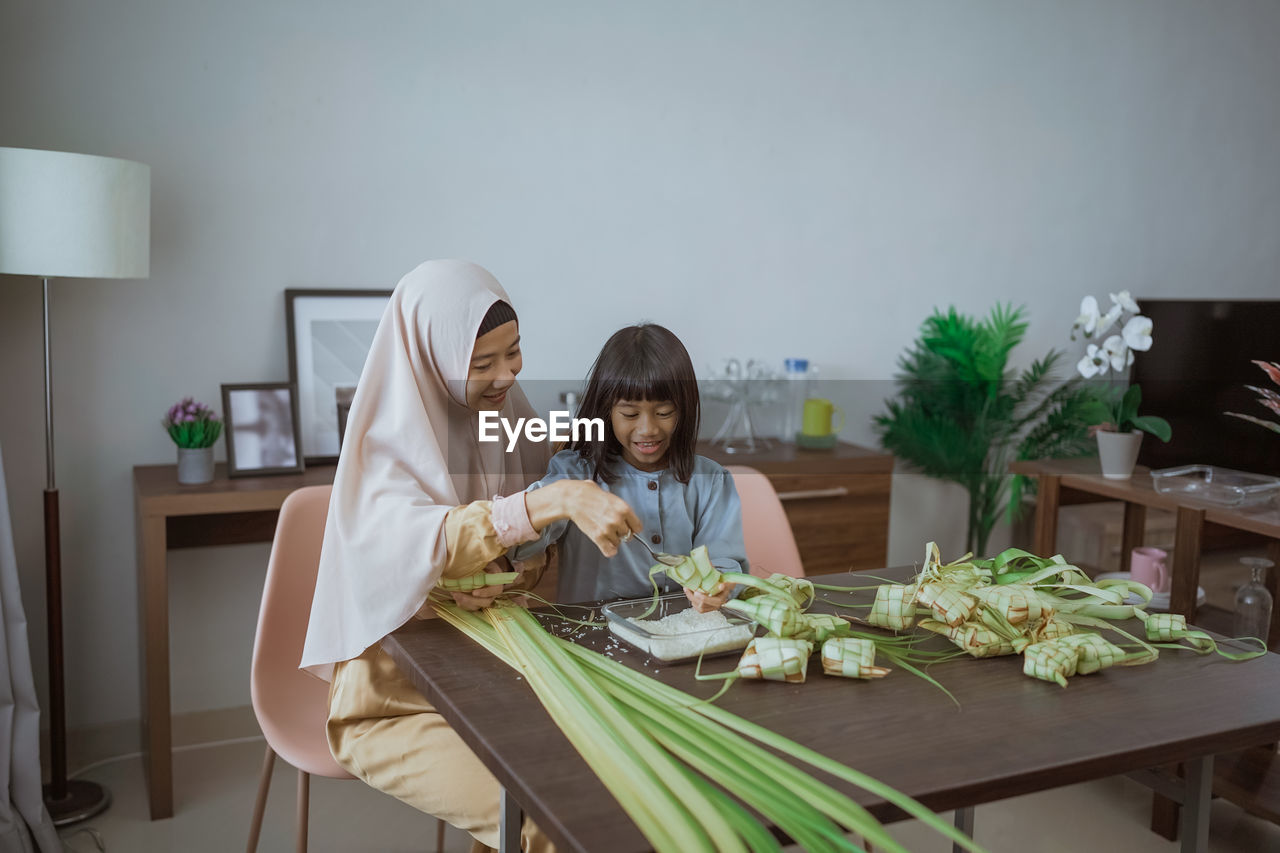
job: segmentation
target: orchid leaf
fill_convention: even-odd
[[[1165,442],[1169,441],[1171,434],[1171,427],[1167,421],[1161,418],[1153,416],[1139,416],[1132,419],[1132,423],[1137,428],[1156,437]]]

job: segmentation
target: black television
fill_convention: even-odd
[[[1259,395],[1245,387],[1249,385],[1280,391],[1253,361],[1280,362],[1280,300],[1147,299],[1137,298],[1142,314],[1153,320],[1153,345],[1149,351],[1136,353],[1130,379],[1141,386],[1143,401],[1139,413],[1162,416],[1171,424],[1172,436],[1168,444],[1148,435],[1143,441],[1138,462],[1155,469],[1192,464],[1205,464],[1270,475],[1280,475],[1280,434],[1223,413],[1230,410],[1269,420],[1280,419],[1256,401]]]

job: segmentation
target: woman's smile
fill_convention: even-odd
[[[466,404],[473,410],[500,410],[510,389],[522,367],[522,355],[517,321],[511,320],[478,337],[473,350],[466,383]]]

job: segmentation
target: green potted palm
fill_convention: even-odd
[[[874,422],[883,447],[924,474],[963,486],[968,494],[967,549],[980,556],[985,554],[990,533],[1003,514],[1015,519],[1023,510],[1022,496],[1029,483],[1007,473],[1010,461],[1087,455],[1091,449],[1089,413],[1097,397],[1078,377],[1062,382],[1054,376],[1066,353],[1054,349],[1019,373],[1007,367],[1010,354],[1022,341],[1027,328],[1024,308],[998,305],[981,321],[958,313],[954,307],[945,312],[937,310],[923,322],[919,338],[899,360],[898,391]]]

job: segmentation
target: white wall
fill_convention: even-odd
[[[1137,295],[1275,297],[1280,253],[1280,6],[1269,0],[1186,0],[661,2],[225,2],[8,0],[0,13],[0,144],[120,156],[150,164],[153,178],[153,274],[144,281],[55,281],[53,305],[58,471],[62,496],[69,723],[76,727],[138,716],[136,602],[131,466],[174,460],[158,418],[184,394],[216,402],[219,384],[287,378],[282,291],[287,287],[389,287],[422,258],[460,256],[483,262],[510,289],[521,315],[530,378],[577,380],[612,329],[644,317],[667,324],[684,339],[700,368],[730,356],[771,359],[807,354],[833,378],[886,380],[930,308],[950,304],[977,314],[1006,299],[1030,307],[1032,326],[1022,362],[1061,344],[1081,296],[1129,288]],[[248,656],[266,545],[174,553],[171,563],[175,711],[246,704]],[[0,278],[0,430],[37,667],[44,665],[40,490],[44,483],[38,281]],[[915,560],[926,538],[961,545],[963,496],[902,477],[895,489],[891,562]],[[874,395],[844,430],[846,438],[870,444]]]

